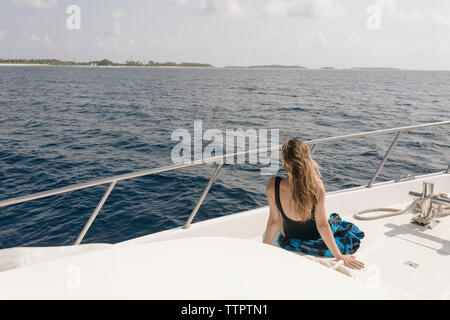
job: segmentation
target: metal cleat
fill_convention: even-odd
[[[433,219],[436,215],[440,209],[442,205],[447,206],[450,204],[450,200],[445,198],[440,197],[437,195],[433,194],[434,190],[434,183],[424,181],[422,193],[410,191],[409,194],[415,198],[417,202],[416,207],[416,215],[412,218],[412,222],[417,224],[431,228],[436,224],[434,223],[432,224]],[[437,205],[439,208],[433,208],[433,204]],[[434,221],[437,223],[439,221]]]

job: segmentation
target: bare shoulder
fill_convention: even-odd
[[[324,197],[324,196],[326,192],[325,187],[321,179],[319,178],[317,178],[317,190],[319,198]]]
[[[273,192],[275,184],[275,176],[270,177],[267,183],[266,189],[266,193],[268,196],[272,196],[273,194]]]

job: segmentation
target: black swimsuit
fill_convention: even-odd
[[[275,194],[276,204],[280,212],[283,219],[283,227],[284,235],[288,238],[294,238],[304,240],[315,240],[321,237],[317,229],[316,224],[314,219],[315,209],[315,203],[313,204],[312,213],[312,218],[309,220],[304,222],[300,221],[296,221],[291,219],[286,216],[282,208],[280,198],[279,188],[282,178],[277,176],[275,180]]]

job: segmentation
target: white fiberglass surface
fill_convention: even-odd
[[[366,235],[356,256],[366,264],[366,270],[361,272],[353,272],[356,282],[367,286],[368,276],[372,287],[394,298],[421,298],[444,299],[450,297],[450,274],[445,271],[450,270],[450,216],[442,218],[430,229],[409,223],[413,215],[409,214],[376,220],[364,221],[356,220],[351,216],[358,210],[380,207],[391,207],[404,208],[413,200],[407,193],[411,191],[420,192],[424,181],[435,182],[435,193],[448,193],[450,189],[450,174],[437,174],[406,182],[379,184],[370,189],[364,188],[328,193],[326,204],[328,213],[337,212],[346,220],[355,223]],[[202,240],[206,241],[212,237],[219,237],[239,239],[265,247],[261,242],[268,215],[268,207],[253,210],[193,224],[189,230],[178,228],[134,239],[111,246],[113,248],[130,248],[145,244],[166,242],[165,240],[180,240],[179,243]],[[288,253],[280,248],[272,248],[283,254]],[[289,253],[302,262],[305,258]],[[180,247],[176,246],[173,250],[179,253]],[[37,267],[43,261],[35,261]],[[92,253],[78,255],[86,257]],[[198,240],[187,239],[192,237]],[[76,256],[70,258],[77,259]],[[323,267],[314,262],[319,267]]]
[[[196,238],[192,237],[125,247],[116,247],[7,271],[0,273],[0,299],[27,298],[56,299],[95,299],[100,298],[123,299],[308,299],[374,299],[391,297],[371,288],[342,274],[286,251],[260,243],[241,239],[210,237]]]

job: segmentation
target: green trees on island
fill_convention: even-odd
[[[156,62],[151,60],[146,63],[139,61],[130,60],[123,63],[116,63],[106,59],[101,60],[97,61],[83,62],[67,61],[63,61],[55,59],[0,59],[0,64],[34,64],[38,65],[67,66],[77,65],[82,66],[134,66],[143,67],[147,66],[154,67],[214,67],[210,64],[181,62],[183,63],[169,62]]]
[[[0,57],[0,64],[32,64],[53,65],[88,65],[88,63],[69,61],[62,61],[55,59],[1,59]]]
[[[104,59],[100,61],[94,61],[90,62],[90,65],[103,66],[110,66],[117,65],[111,61],[107,59]]]
[[[210,64],[199,63],[189,62],[184,62],[180,63],[172,62],[162,62],[164,63],[157,62],[150,60],[149,62],[148,60],[147,66],[153,66],[172,67],[214,67]]]

